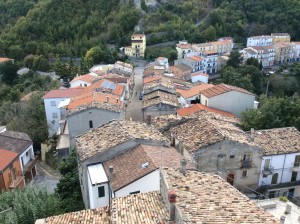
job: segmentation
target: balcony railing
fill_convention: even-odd
[[[28,162],[24,167],[23,170],[25,176],[25,173],[31,170],[37,162],[38,161],[38,157],[36,156]]]
[[[242,161],[241,166],[241,168],[251,168],[251,161],[249,160],[244,160],[246,161]]]
[[[24,182],[24,177],[21,171],[17,171],[16,173],[15,171],[15,177],[14,179],[10,179],[8,184],[10,189],[13,189],[18,187],[23,180]]]
[[[264,167],[263,172],[262,170],[263,175],[272,175],[274,172],[274,168],[271,166],[267,167]]]

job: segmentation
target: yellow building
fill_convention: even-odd
[[[132,45],[127,47],[125,47],[125,55],[131,56],[134,57],[144,57],[146,48],[146,35],[144,34],[133,34],[131,37],[131,41]]]
[[[290,42],[291,37],[290,36],[288,33],[272,33],[271,35],[273,38],[273,43],[284,42]]]

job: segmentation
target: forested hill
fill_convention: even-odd
[[[143,13],[133,5],[134,0],[8,0],[0,0],[0,56],[6,56],[21,60],[26,56],[30,54],[49,56],[48,53],[79,57],[85,55],[86,51],[92,47],[107,43],[115,43],[121,46],[128,44],[135,25],[141,20],[141,30],[148,34],[153,34],[147,41],[153,43],[174,40],[186,39],[190,42],[202,42],[214,40],[222,36],[233,36],[236,42],[245,43],[247,36],[269,34],[273,32],[287,32],[291,34],[293,40],[300,40],[300,0],[294,0],[176,0],[162,1],[155,7],[150,7],[145,4],[145,0],[141,0]],[[155,35],[163,30],[164,35]],[[119,2],[128,2],[123,5]]]
[[[110,41],[125,42],[132,32],[135,25],[138,21],[140,15],[133,5],[129,4],[119,4],[119,0],[38,0],[25,16],[20,18],[16,23],[11,26],[7,26],[2,32],[0,36],[0,55],[5,55],[20,60],[28,54],[42,54],[46,55],[50,52],[55,54],[66,55],[84,55],[88,49],[97,45]],[[19,1],[27,4],[35,2],[32,0],[8,0],[6,3]],[[12,19],[5,19],[12,22],[14,18],[25,15],[21,13],[15,15],[11,14]],[[15,2],[14,7],[20,7]]]

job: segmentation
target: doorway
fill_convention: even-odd
[[[230,173],[231,174],[228,174],[227,178],[227,182],[231,184],[232,185],[234,185],[234,174]]]

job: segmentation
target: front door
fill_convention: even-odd
[[[288,195],[288,199],[291,200],[292,200],[294,195],[295,189],[296,188],[291,188],[290,190],[289,188]]]
[[[232,185],[234,185],[234,174],[230,173],[232,174],[228,174],[227,178],[227,182],[231,184]]]

